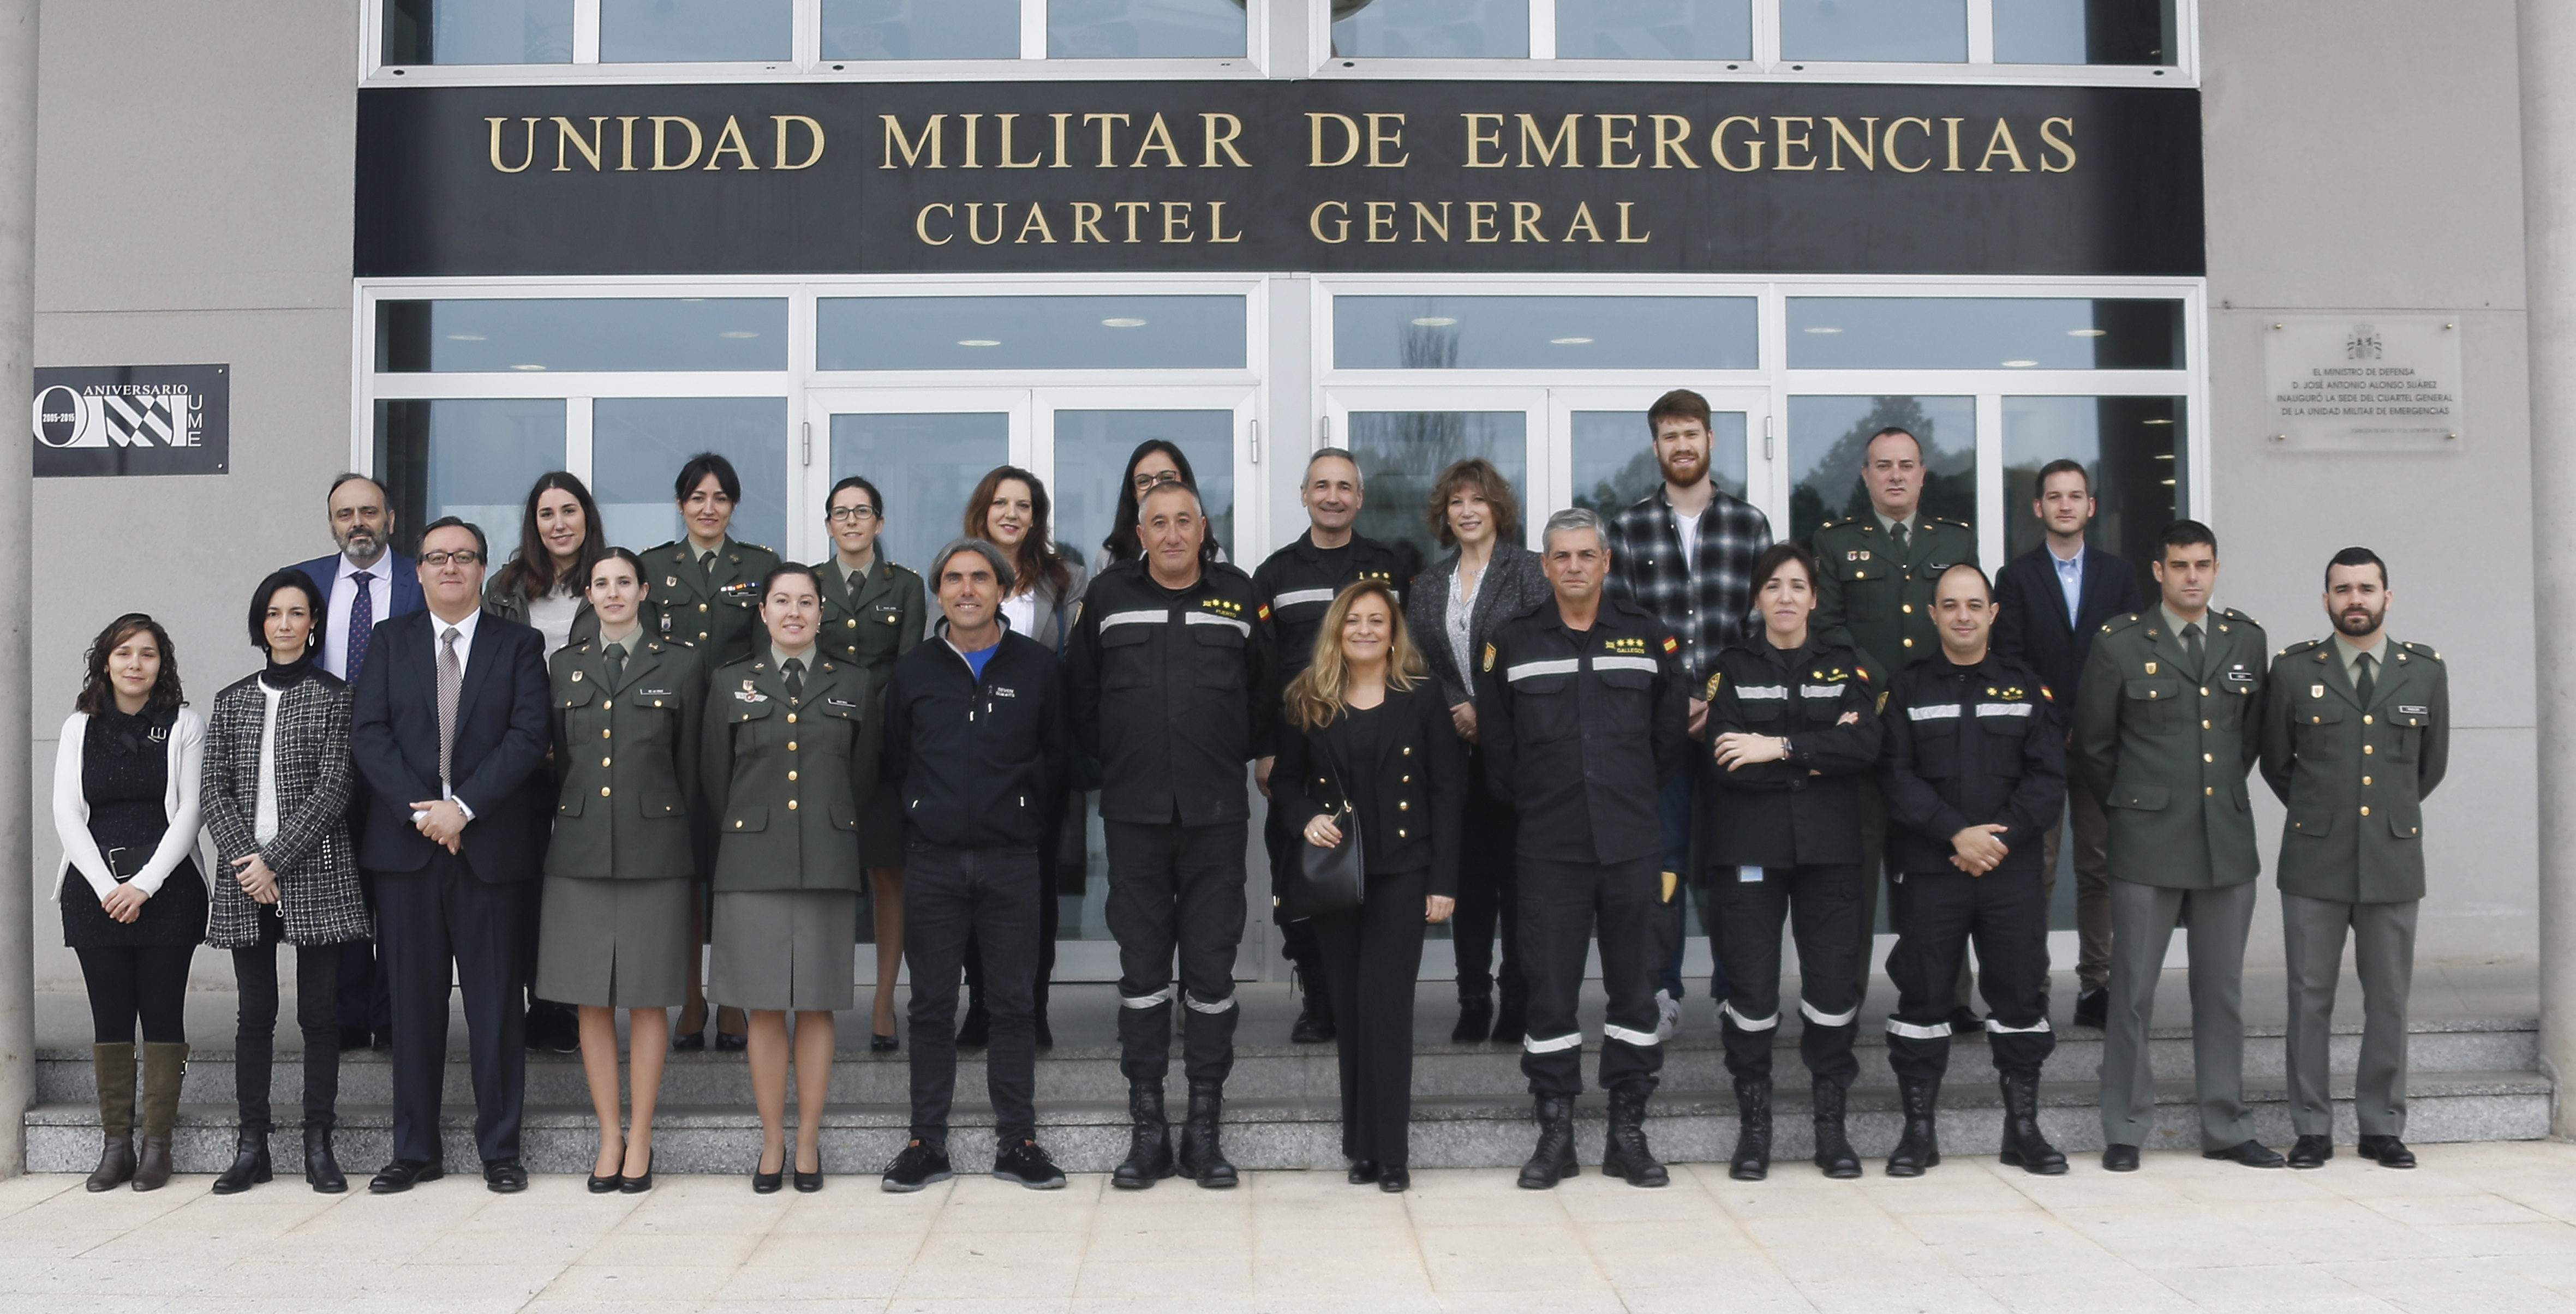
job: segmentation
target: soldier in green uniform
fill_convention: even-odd
[[[710,452],[692,457],[680,470],[673,487],[685,534],[643,554],[651,606],[648,622],[657,637],[693,646],[710,672],[753,655],[760,634],[757,611],[759,584],[780,561],[769,548],[741,543],[729,535],[730,520],[741,499],[740,479],[727,457]],[[690,990],[675,1032],[674,1049],[704,1049],[707,1008],[694,956],[690,964]],[[745,1021],[738,1011],[727,1009],[717,1018],[717,1049],[738,1050],[744,1045]],[[700,883],[708,881],[715,859],[714,835],[701,820],[695,838]]]
[[[2208,606],[2219,569],[2213,533],[2197,521],[2181,520],[2165,529],[2153,571],[2161,589],[2158,608],[2110,621],[2095,639],[2078,687],[2073,758],[2106,808],[2113,943],[2100,1106],[2108,1171],[2134,1171],[2154,1124],[2154,1079],[2148,1048],[2155,994],[2177,918],[2187,923],[2194,1062],[2202,1149],[2207,1157],[2278,1169],[2284,1158],[2255,1140],[2242,1082],[2241,970],[2246,937],[2257,899],[2259,866],[2246,777],[2256,761],[2267,649],[2261,627],[2240,612]]]
[[[1873,435],[1866,448],[1862,477],[1873,505],[1869,513],[1821,525],[1810,542],[1819,564],[1818,599],[1811,626],[1823,642],[1852,648],[1885,689],[1899,670],[1941,652],[1931,605],[1936,581],[1952,564],[1978,564],[1977,541],[1969,523],[1930,516],[1920,508],[1927,473],[1919,440],[1904,428],[1888,427]],[[1870,974],[1870,943],[1876,922],[1887,814],[1875,774],[1860,776],[1862,836],[1859,922],[1862,948],[1857,957],[1856,998],[1866,1000]],[[1968,1004],[1969,980],[1963,959],[1953,1018],[1953,1026],[1980,1027]]]
[[[2364,547],[2336,553],[2326,571],[2325,603],[2336,634],[2287,648],[2271,666],[2261,732],[2262,776],[2288,807],[2278,865],[2289,991],[2287,1062],[2296,1142],[2287,1159],[2292,1168],[2319,1168],[2333,1155],[2329,1068],[2332,1012],[2348,929],[2364,997],[2365,1024],[2354,1085],[2360,1155],[2387,1168],[2413,1168],[2417,1160],[2402,1142],[2407,1062],[2407,1005],[2418,911],[2425,889],[2421,802],[2445,776],[2450,723],[2446,672],[2437,651],[2388,638],[2384,625],[2390,595],[2384,561]]]
[[[840,479],[827,496],[827,525],[836,549],[833,557],[814,566],[822,580],[823,620],[820,643],[835,660],[866,670],[881,700],[897,659],[918,644],[926,632],[927,597],[919,574],[886,558],[881,533],[884,522],[883,498],[873,483],[858,475]],[[870,1050],[875,1053],[899,1048],[893,1001],[902,962],[904,834],[900,806],[892,787],[880,786],[866,803],[862,821],[862,861],[868,873],[877,957],[877,988],[872,1004]]]
[[[625,548],[608,548],[593,568],[584,597],[597,629],[557,650],[550,659],[556,818],[547,852],[536,978],[540,996],[578,1006],[581,1053],[601,1136],[590,1191],[640,1193],[651,1186],[652,1124],[669,1036],[669,1008],[683,1003],[696,944],[690,937],[694,867],[689,839],[692,816],[701,810],[698,779],[704,672],[693,649],[653,637],[641,622],[647,587],[638,556]],[[632,1042],[632,1119],[621,1141],[617,1010],[628,1009]]]

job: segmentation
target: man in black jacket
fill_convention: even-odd
[[[1178,1169],[1209,1189],[1233,1187],[1237,1175],[1217,1146],[1220,1107],[1237,1019],[1232,970],[1246,918],[1247,762],[1268,755],[1277,712],[1268,625],[1261,620],[1252,580],[1238,568],[1212,559],[1203,507],[1194,487],[1175,479],[1147,491],[1137,511],[1141,558],[1108,567],[1092,579],[1070,640],[1067,680],[1075,739],[1103,765],[1100,803],[1111,883],[1104,916],[1120,948],[1121,1067],[1130,1084],[1132,1151],[1112,1178],[1119,1189],[1143,1189]],[[1187,1013],[1184,1044],[1190,1103],[1176,1166],[1162,1098],[1169,1066],[1175,949]]]
[[[998,969],[985,983],[990,1029],[986,1084],[996,1115],[995,1177],[1034,1189],[1060,1189],[1066,1180],[1034,1136],[1034,977],[1015,968],[1038,959],[1042,897],[1037,848],[1046,837],[1046,804],[1063,786],[1067,769],[1067,728],[1057,660],[1044,643],[1008,631],[999,606],[1014,577],[1003,551],[981,539],[957,539],[939,551],[928,570],[946,622],[936,641],[919,644],[895,664],[886,699],[885,778],[898,790],[907,836],[904,950],[912,971],[911,1139],[883,1175],[884,1190],[906,1193],[951,1176],[946,1137],[955,1084],[957,991],[969,936]]]
[[[2110,619],[2143,610],[2136,569],[2124,559],[2089,547],[2084,536],[2096,506],[2084,465],[2059,459],[2044,466],[2038,476],[2032,512],[2047,528],[2045,544],[2006,563],[1994,581],[1999,610],[1993,628],[1993,645],[2005,655],[2027,663],[2056,696],[2050,712],[2063,740],[2071,731],[2079,679],[2094,638]],[[2101,802],[2077,772],[2068,772],[2066,814],[2074,834],[2079,946],[2075,1024],[2100,1028],[2105,1022],[2111,939],[2107,852],[2108,824]],[[2043,900],[2051,902],[2065,820],[2050,822],[2041,859]]]

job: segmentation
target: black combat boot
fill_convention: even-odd
[[[1730,1162],[1730,1178],[1742,1181],[1760,1181],[1766,1179],[1771,1157],[1773,1132],[1772,1111],[1773,1084],[1769,1078],[1739,1078],[1733,1082],[1739,1114],[1739,1138]]]
[[[1668,1170],[1651,1156],[1644,1129],[1649,1090],[1640,1083],[1613,1090],[1609,1095],[1609,1115],[1602,1170],[1605,1175],[1622,1178],[1635,1187],[1662,1187],[1669,1184]]]
[[[1551,1190],[1562,1179],[1578,1175],[1580,1170],[1573,1144],[1574,1127],[1573,1096],[1542,1094],[1535,1098],[1536,1119],[1539,1125],[1539,1137],[1533,1155],[1520,1172],[1518,1184],[1522,1189]]]
[[[1845,1089],[1829,1079],[1820,1077],[1814,1080],[1812,1090],[1815,1149],[1813,1161],[1829,1178],[1843,1179],[1860,1177],[1861,1167],[1845,1133]]]
[[[1900,1140],[1886,1161],[1885,1172],[1892,1177],[1917,1177],[1941,1161],[1937,1141],[1936,1109],[1939,1081],[1899,1078],[1899,1086],[1904,1122]]]
[[[1131,1081],[1130,1102],[1132,1138],[1130,1155],[1113,1171],[1113,1187],[1136,1191],[1152,1187],[1156,1181],[1174,1175],[1175,1166],[1161,1082]]]
[[[1205,1189],[1229,1189],[1237,1185],[1238,1175],[1234,1166],[1226,1160],[1221,1150],[1219,1132],[1222,1103],[1221,1083],[1194,1081],[1189,1084],[1188,1102],[1178,1159],[1179,1170]]]
[[[2001,1160],[2007,1166],[2019,1166],[2034,1175],[2061,1175],[2069,1171],[2065,1155],[2046,1140],[2038,1122],[2038,1072],[2032,1069],[2002,1073],[2000,1082],[2005,1103]]]

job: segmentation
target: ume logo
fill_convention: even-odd
[[[63,449],[160,446],[174,448],[198,446],[198,419],[193,398],[185,391],[150,395],[83,395],[68,386],[57,385],[40,391],[34,405],[33,430],[36,441],[49,448]]]

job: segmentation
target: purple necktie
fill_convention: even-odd
[[[356,589],[351,605],[345,651],[344,675],[347,681],[354,684],[358,677],[370,643],[374,619],[371,582],[373,573],[361,570],[351,577]]]

